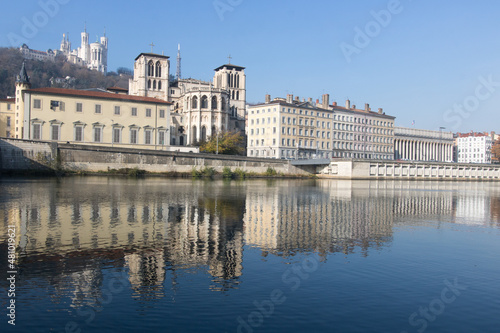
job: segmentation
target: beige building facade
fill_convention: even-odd
[[[14,134],[15,124],[15,98],[8,98],[6,99],[0,99],[0,137],[12,138]]]
[[[144,97],[137,97],[103,92],[53,88],[24,89],[24,139],[78,143],[113,145],[123,147],[138,147],[151,149],[170,145],[169,133],[170,123],[170,102]]]
[[[393,153],[394,117],[385,115],[380,108],[378,112],[372,112],[367,104],[365,110],[356,109],[348,100],[345,107],[338,106],[335,102],[330,106],[328,94],[322,96],[322,103],[313,103],[312,99],[300,101],[297,96],[294,100],[292,95],[288,95],[286,99],[282,98],[276,98],[271,101],[270,95],[266,95],[266,103],[255,105],[248,108],[247,149],[247,156],[288,159],[333,158],[351,158],[392,159]]]
[[[170,109],[171,103],[167,101],[150,97],[133,96],[97,90],[83,90],[52,88],[44,88],[32,89],[24,64],[17,78],[14,116],[15,134],[16,138],[35,140],[104,145],[150,149],[169,149],[170,143]]]

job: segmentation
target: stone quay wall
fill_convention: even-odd
[[[208,167],[214,168],[217,172],[222,173],[224,167],[229,167],[233,171],[238,168],[246,172],[265,173],[269,167],[286,175],[309,175],[314,172],[314,166],[307,169],[297,168],[285,160],[254,158],[249,157],[168,151],[125,148],[38,141],[1,138],[0,143],[0,171],[18,171],[38,169],[57,168],[62,170],[78,172],[105,172],[113,169],[136,168],[149,172],[158,173],[175,172],[186,173],[191,172],[194,168],[199,170]]]

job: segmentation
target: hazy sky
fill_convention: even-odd
[[[72,48],[80,47],[80,34],[86,22],[91,41],[102,35],[105,27],[109,42],[108,70],[115,70],[119,67],[133,68],[133,62],[138,53],[151,51],[149,44],[155,42],[154,52],[171,56],[171,74],[175,74],[177,45],[181,43],[182,63],[182,76],[211,80],[214,68],[227,62],[229,53],[234,64],[246,67],[247,81],[247,102],[252,103],[263,102],[265,93],[282,97],[289,93],[305,98],[321,99],[322,93],[330,93],[330,100],[343,105],[347,97],[360,108],[367,102],[374,111],[381,106],[386,113],[395,116],[397,126],[413,127],[438,130],[441,125],[448,131],[500,131],[498,116],[500,101],[500,2],[492,0],[477,1],[389,0],[353,1],[349,0],[311,1],[246,0],[104,1],[50,0],[32,1],[23,0],[2,2],[3,17],[0,21],[0,46],[17,46],[24,41],[31,49],[59,48],[63,33],[69,33]]]

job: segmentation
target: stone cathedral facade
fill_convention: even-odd
[[[133,79],[129,80],[129,94],[135,96],[151,97],[161,99],[173,103],[171,109],[170,144],[183,146],[195,144],[206,139],[218,133],[237,130],[244,132],[245,128],[246,81],[244,67],[234,65],[229,63],[216,68],[212,82],[208,82],[191,78],[187,79],[177,78],[174,82],[169,82],[170,66],[170,61],[168,56],[151,53],[142,53],[135,59]]]

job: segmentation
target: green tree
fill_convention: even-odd
[[[200,151],[208,153],[216,153],[230,155],[246,155],[245,140],[242,134],[238,131],[234,131],[232,132],[226,132],[211,136],[208,140],[200,145]]]

